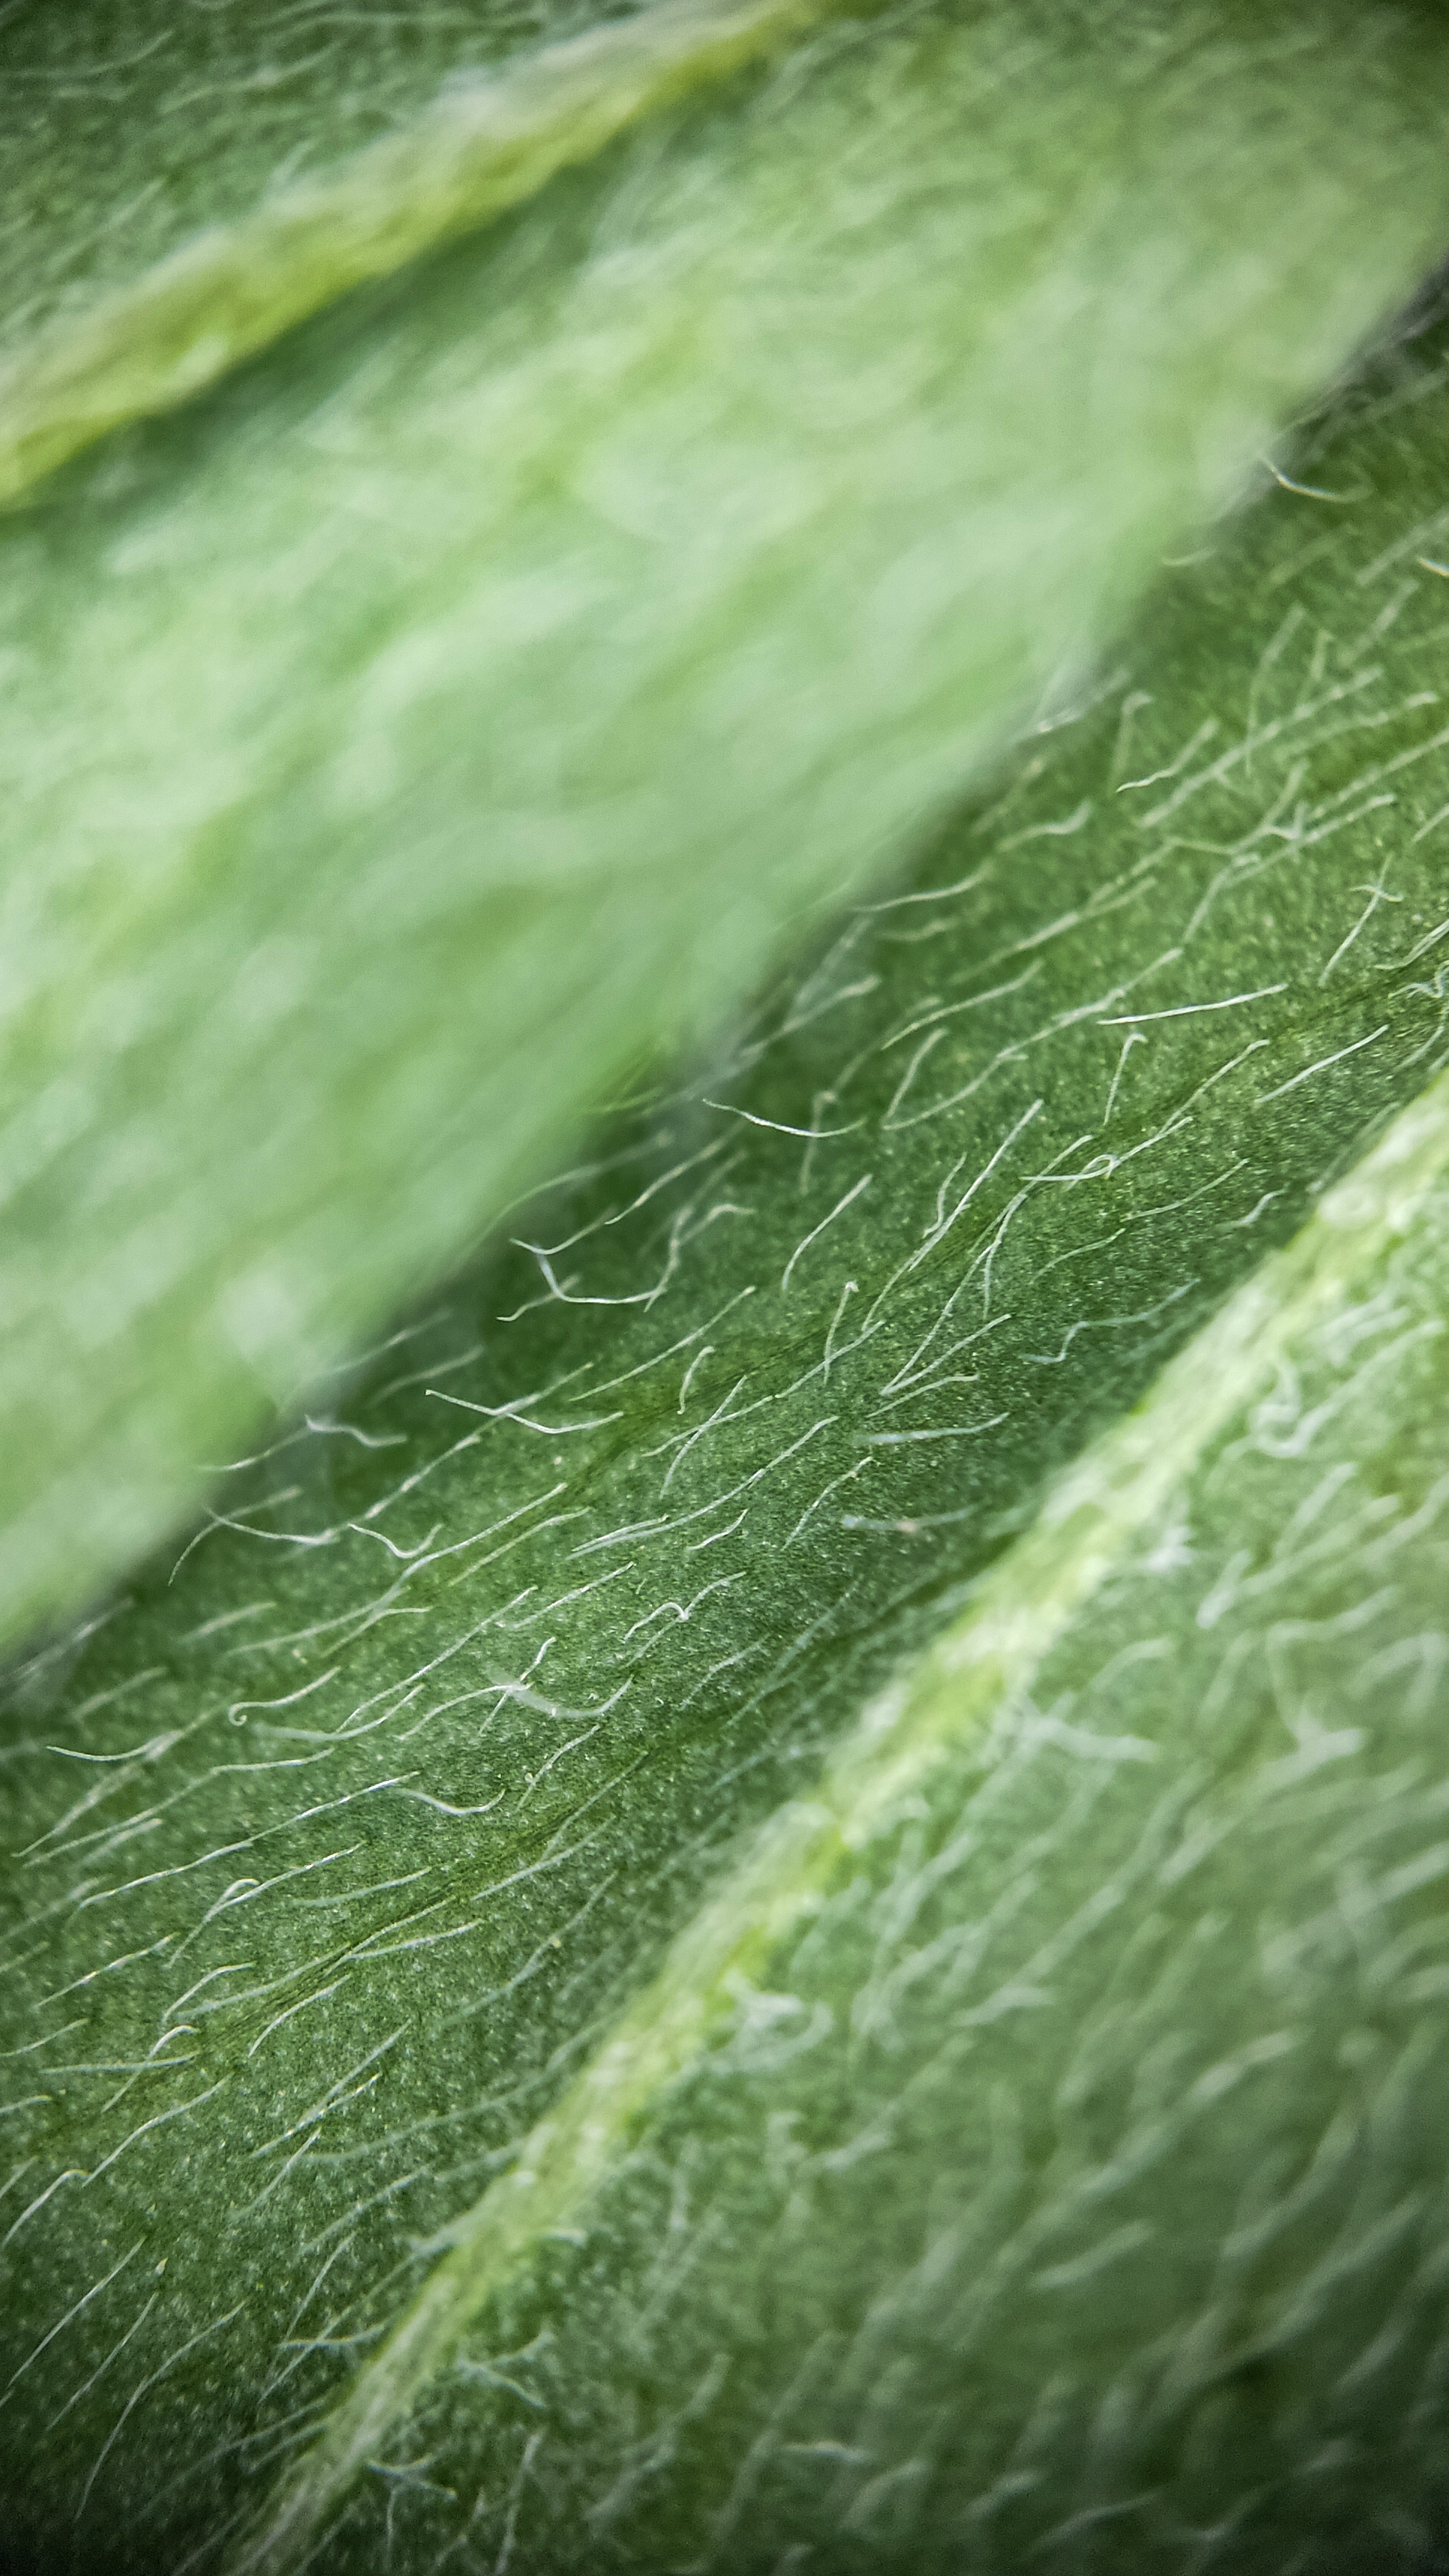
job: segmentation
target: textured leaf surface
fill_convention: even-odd
[[[784,1811],[489,2195],[239,2566],[293,2566],[345,2487],[358,2486],[324,2568],[495,2566],[500,2548],[535,2567],[1019,2569],[1048,2554],[1071,2568],[1414,2569],[1437,2565],[1444,2532],[1449,2014],[1445,1607],[1449,1599],[1449,1088],[1440,1083],[1298,1241],[1185,1353],[1124,1433],[1089,1454],[915,1677],[874,1704],[808,1800]]]
[[[728,1872],[781,1802],[814,1797],[832,1746],[897,1667],[1056,1543],[1029,1528],[1047,1477],[1145,1395],[1159,1366],[1302,1220],[1323,1180],[1438,1069],[1445,1049],[1444,363],[1422,345],[1399,356],[1204,564],[1181,572],[1087,706],[1029,741],[896,894],[858,916],[700,1086],[602,1132],[592,1167],[518,1221],[523,1242],[477,1270],[234,1484],[233,1505],[91,1624],[13,1677],[6,1760],[20,1861],[6,1879],[5,2457],[16,2529],[86,2575],[244,2557],[270,2489],[281,2568],[337,2503],[359,2515],[338,2563],[383,2567],[389,2514],[408,2566],[457,2543],[462,2565],[775,2565],[785,2547],[878,2548],[896,2495],[909,2563],[958,2564],[972,2506],[1048,2460],[1002,2550],[1120,2501],[1097,2450],[1165,2497],[1149,2545],[1185,2570],[1214,2437],[1196,2400],[1138,2451],[1134,2369],[1191,2392],[1219,2349],[1202,2319],[1239,2190],[1249,2226],[1313,2172],[1354,2173],[1357,2000],[1333,1953],[1273,2020],[1250,1973],[1261,1918],[1228,1904],[1266,1764],[1282,1770],[1284,1938],[1357,1886],[1330,1817],[1379,1813],[1429,1948],[1405,1964],[1410,2141],[1432,2136],[1434,1867],[1442,1561],[1433,1486],[1441,1345],[1432,1122],[1411,1129],[1416,1233],[1372,1208],[1353,1236],[1341,1331],[1311,1303],[1301,1254],[1267,1271],[1235,1384],[1211,1338],[1186,1368],[1189,1423],[1157,1468],[1193,1490],[1108,1519],[1095,1578],[959,1726],[930,1676],[914,1687],[942,1749],[907,1820],[865,1778],[859,1897],[825,1873],[813,1951],[743,1906]],[[724,2069],[644,2056],[598,2147],[605,2199],[525,2207],[520,2260],[465,2268],[477,2339],[417,2387],[388,2360],[490,2228],[496,2177],[541,2169],[527,2141],[708,1938],[722,1904],[744,1947]],[[1221,2333],[1253,2424],[1268,2533],[1289,2473],[1350,2432],[1315,2431],[1333,2392],[1395,2330],[1398,2246],[1427,2268],[1403,2367],[1424,2396],[1435,2294],[1432,2194],[1403,2238],[1345,2215],[1346,2342],[1299,2346],[1280,2384],[1233,2311]],[[1022,2324],[988,2405],[960,2300],[1041,2240]],[[1159,2160],[1123,2217],[1082,2178],[1153,2136]],[[1071,2128],[1086,2006],[1106,2088],[1097,2129]],[[1307,2077],[1215,2073],[1291,2025]],[[1152,2247],[1152,2295],[1102,2310],[1113,2263]],[[1320,2489],[1325,2517],[1364,2505],[1352,2459]],[[1406,2418],[1405,2487],[1424,2501],[1429,2435]],[[937,2221],[965,2249],[932,2308]],[[952,1821],[967,1799],[1003,1822],[959,1849]],[[358,2498],[324,2474],[349,2454],[362,2408]],[[882,2410],[876,2431],[847,2424],[857,2382]],[[1178,2265],[1168,2214],[1203,2204]],[[865,2151],[898,2095],[889,2165]]]
[[[851,27],[618,149],[473,245],[339,307],[173,422],[129,433],[44,488],[0,536],[7,866],[0,906],[4,1189],[0,1260],[0,1623],[73,1604],[173,1520],[213,1462],[460,1252],[541,1167],[585,1101],[674,1032],[717,1020],[787,930],[900,851],[1025,704],[1051,702],[1158,554],[1238,489],[1253,454],[1438,246],[1449,208],[1442,134],[1449,47],[1439,11],[1166,6],[995,6]],[[286,162],[277,83],[306,13],[110,17],[96,53],[135,104],[137,169],[186,107],[198,47],[248,102],[213,205],[244,225],[287,196],[246,191]],[[63,117],[55,222],[71,245],[111,238],[79,184],[120,187],[64,71],[84,12],[10,13],[8,115]],[[351,64],[344,142],[396,117],[438,55],[424,42],[399,89],[384,12]],[[211,155],[205,98],[185,171],[157,197],[162,232],[194,221]],[[517,30],[462,8],[438,37],[463,65]],[[36,126],[17,203],[31,264],[49,127]],[[296,116],[334,87],[332,54],[301,78]],[[164,245],[147,220],[113,252],[122,265]],[[73,287],[120,288],[109,251]]]

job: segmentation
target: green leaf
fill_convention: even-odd
[[[680,1035],[719,1026],[782,942],[906,850],[1025,708],[1057,709],[1156,560],[1232,497],[1292,412],[1410,284],[1449,226],[1449,34],[1437,9],[995,3],[839,26],[625,138],[474,240],[341,301],[169,419],[136,421],[41,485],[0,533],[0,650],[6,677],[0,1428],[0,1630],[73,1608],[195,1504],[203,1474],[428,1286],[557,1157],[585,1107]],[[371,276],[798,22],[767,7],[727,19],[659,12],[530,53],[516,17],[316,22],[288,7],[187,11],[135,0],[126,12],[8,10],[2,109],[14,149],[0,435],[10,487],[102,426],[172,401],[361,274]],[[420,106],[443,69],[493,74]]]
[[[1442,2117],[1449,2066],[1449,1786],[1443,1748],[1449,1583],[1449,1081],[1443,1081],[1186,1351],[1122,1428],[1095,1444],[924,1662],[871,1704],[810,1793],[774,1818],[480,2200],[289,2478],[237,2569],[297,2568],[344,2504],[325,2568],[485,2566],[503,2537],[534,2567],[766,2568],[795,2553],[839,2568],[1021,2566],[1106,2528],[1113,2567],[1176,2565],[1207,2546],[1237,2567],[1426,2565],[1441,2534],[1448,2229]]]
[[[127,113],[117,122],[115,88],[93,19],[32,11],[9,29],[21,76],[10,106],[23,182],[11,218],[8,333],[19,345],[0,381],[0,494],[12,497],[117,424],[174,407],[331,299],[527,199],[560,169],[585,161],[650,113],[788,45],[831,8],[831,0],[749,0],[732,8],[671,0],[644,9],[604,10],[589,31],[539,45],[580,13],[565,8],[534,22],[486,7],[373,23],[360,67],[342,27],[306,52],[307,26],[291,11],[187,19],[145,0],[126,28],[106,25],[103,42],[117,60]]]
[[[590,1163],[249,1468],[189,1543],[13,1675],[5,1743],[17,1859],[5,1879],[4,2457],[12,2530],[43,2567],[250,2569],[750,2565],[1018,2565],[1052,2533],[1080,2565],[1098,2526],[1147,2566],[1190,2565],[1214,2522],[1256,2564],[1404,2566],[1436,2509],[1442,1752],[1443,1170],[1446,986],[1442,342],[1401,349],[1204,562],[1181,570],[1076,712],[1034,733],[916,866],[766,1002],[710,1077],[601,1126]],[[1359,1178],[1322,1188],[1390,1120]]]

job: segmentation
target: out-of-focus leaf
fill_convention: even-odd
[[[5,871],[0,890],[0,1629],[73,1605],[195,1502],[200,1476],[461,1252],[541,1170],[587,1102],[675,1034],[717,1021],[784,938],[901,850],[1025,706],[1053,704],[1159,554],[1240,489],[1252,457],[1438,247],[1449,216],[1449,29],[1437,8],[996,2],[845,24],[559,181],[487,237],[338,306],[171,421],[134,428],[42,486],[0,535]],[[409,226],[433,128],[396,122],[447,53],[466,67],[519,33],[464,7],[424,39],[400,87],[388,27],[307,70],[298,13],[42,10],[8,13],[6,107],[19,147],[5,417],[120,298],[145,359],[158,257],[210,206],[217,261],[233,285],[296,215],[287,157],[304,146],[319,214],[280,257],[327,257],[355,222]],[[231,351],[193,316],[170,353],[189,384]],[[457,114],[554,75],[517,54]],[[242,100],[234,150],[213,156],[218,81]],[[88,144],[98,83],[119,113],[105,151]],[[22,271],[50,317],[24,341]],[[1044,883],[1050,838],[1016,862]],[[640,46],[642,17],[598,43]],[[156,138],[193,134],[175,169]]]
[[[1189,2567],[1218,2441],[1241,2445],[1244,2548],[1296,2499],[1314,2544],[1426,2506],[1429,2448],[1388,2361],[1432,2391],[1437,2205],[1414,2161],[1440,2078],[1433,1931],[1440,1669],[1438,1093],[1363,1206],[1340,1193],[1284,1254],[1323,1182],[1440,1069],[1445,1038],[1444,358],[1421,346],[1379,377],[1205,564],[1182,570],[1077,717],[1032,737],[895,895],[866,910],[744,1030],[714,1079],[603,1131],[591,1166],[230,1488],[231,1504],[92,1622],[14,1674],[4,1737],[16,1859],[3,1886],[5,2480],[11,2527],[40,2563],[101,2576],[238,2561],[291,2567],[341,2510],[343,2566],[448,2567],[775,2566],[787,2548],[881,2551],[897,2497],[905,2565],[959,2565],[1006,2509],[1002,2553],[1152,2488],[1145,2564]],[[1377,2060],[1338,1937],[1387,1979],[1370,1848],[1380,1814],[1410,1941]],[[1230,2298],[1235,2193],[1249,2250],[1279,2203],[1306,2214],[1249,2325],[1205,2306],[1215,2263]],[[948,1658],[909,1672],[944,1621],[969,1643],[1006,1604],[1017,1624],[958,1712]],[[1350,2326],[1293,2343],[1291,2300],[1340,2246]],[[1251,1960],[1286,1978],[1317,1915],[1324,1943],[1273,2020]],[[807,1813],[861,1821],[858,1897]],[[1095,1517],[1041,1502],[1048,1476],[1092,1443],[1068,1493],[1100,1492]],[[868,1774],[858,1736],[866,1704],[907,1711]],[[1371,2563],[1413,2567],[1413,2521],[1374,2528]],[[1384,2212],[1356,2120],[1359,2083],[1383,2133]],[[800,1870],[823,1899],[815,1948],[793,1949]],[[970,2343],[964,2278],[1007,2299]],[[1402,2053],[1404,2095],[1356,2072]],[[1259,1868],[1261,1911],[1240,1907],[1233,1872]],[[855,2372],[882,2412],[849,2428]]]

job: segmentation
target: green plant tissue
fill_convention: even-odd
[[[172,0],[110,0],[110,5],[54,7],[49,0],[11,0],[0,18],[0,150],[7,175],[0,224],[0,345],[9,357],[58,321],[80,321],[106,296],[132,286],[197,232],[245,218],[264,199],[303,179],[330,175],[351,154],[402,131],[445,85],[478,84],[516,56],[627,13],[578,1],[452,0],[446,7],[391,0],[361,11],[275,0],[229,0],[177,7]]]
[[[75,1607],[196,1504],[203,1478],[460,1255],[556,1157],[585,1106],[679,1035],[721,1023],[769,958],[918,838],[1013,723],[1064,704],[1130,596],[1237,494],[1300,405],[1408,290],[1449,227],[1449,35],[1440,12],[1385,4],[964,4],[821,24],[809,41],[676,104],[472,239],[333,305],[168,420],[137,422],[24,492],[0,529],[0,804],[6,823],[0,898],[0,1623],[10,1635]],[[403,148],[445,63],[471,99],[550,72],[513,17],[376,11],[356,38],[320,11],[6,10],[4,121],[12,139],[0,447],[101,315],[131,317],[145,412],[149,281],[202,230],[238,271],[315,182],[321,205],[297,259],[327,265],[380,168],[378,222],[404,224],[428,160]],[[202,335],[167,398],[220,364]],[[106,342],[98,421],[131,362]]]
[[[1449,726],[1445,711],[1448,356],[1443,328],[1406,341],[1297,446],[1290,475],[1163,583],[1076,701],[1030,732],[921,852],[767,988],[706,1067],[592,1123],[576,1170],[231,1475],[194,1528],[9,1674],[4,1717],[0,2452],[12,2544],[45,2576],[422,2576],[558,2570],[1131,2570],[1425,2576],[1443,2532],[1446,1652],[1444,1402]]]
[[[497,2564],[559,2569],[916,2571],[1195,2568],[1347,2576],[1441,2564],[1446,2486],[1449,2033],[1444,1612],[1449,1593],[1448,1087],[1442,1082],[1296,1247],[1168,1373],[1119,1448],[1087,1453],[1039,1531],[909,1682],[874,1703],[808,1803],[782,1817],[479,2207],[435,2291],[426,2381],[402,2329],[357,2383],[352,2420],[308,2459],[244,2567],[295,2566],[347,2486],[343,2520],[311,2562],[328,2574]],[[419,2405],[369,2422],[365,2401],[393,2370]],[[326,2283],[298,2333],[330,2330]]]

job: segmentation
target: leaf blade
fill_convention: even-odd
[[[940,27],[882,29],[543,199],[515,228],[372,304],[338,312],[199,408],[80,470],[6,531],[6,650],[16,656],[4,786],[17,860],[7,884],[9,1147],[0,1464],[8,1633],[82,1599],[195,1501],[200,1476],[454,1258],[542,1166],[587,1098],[681,1027],[718,1018],[790,932],[909,839],[1020,709],[1098,634],[1163,544],[1233,493],[1250,452],[1408,277],[1441,222],[1440,29],[1346,10],[1340,47],[1312,12],[1315,79],[1301,80],[1287,27],[1154,17],[1146,56],[1124,53],[1098,13],[1004,11]],[[1111,157],[1123,118],[1137,135],[1126,198]],[[1000,98],[1020,95],[1022,128],[997,134]],[[1263,140],[1264,80],[1286,120]]]
[[[1389,1161],[1353,1177],[1309,1230],[1287,1257],[1305,1306],[1258,1373],[1253,1295],[1207,1333],[1199,1367],[1175,1364],[1117,1450],[1070,1477],[1075,1522],[1032,1528],[1019,1559],[1063,1560],[1144,1479],[1156,1500],[1120,1557],[1110,1536],[1039,1662],[1039,1592],[1006,1564],[880,1716],[894,1780],[862,1745],[830,1821],[847,1829],[815,1879],[741,1890],[760,1936],[694,2065],[619,2144],[612,2182],[483,2305],[416,2417],[370,2455],[387,2462],[393,2539],[430,2570],[466,2535],[484,2564],[508,2527],[522,2564],[585,2566],[602,2545],[639,2567],[765,2565],[791,2547],[843,2567],[959,2565],[963,2543],[1002,2569],[1109,2534],[1114,2566],[1179,2564],[1209,2539],[1245,2569],[1422,2565],[1442,2515],[1444,1912],[1445,1225],[1443,1082],[1388,1147],[1439,1131],[1422,1193]],[[383,2526],[375,2472],[355,2485],[318,2554],[329,2572],[369,2564]],[[1148,1445],[1208,1413],[1217,1431],[1165,1460]],[[1379,1240],[1362,1267],[1342,1257],[1365,1217]],[[1211,1376],[1224,1359],[1248,1403],[1235,1415]]]
[[[835,1735],[1035,1511],[1045,1476],[1144,1391],[1161,1360],[1296,1222],[1351,1144],[1418,1088],[1444,1045],[1440,726],[1424,689],[1442,649],[1432,572],[1400,599],[1400,570],[1439,509],[1443,350],[1402,356],[1326,436],[1304,480],[1369,489],[1316,557],[1322,504],[1280,490],[1165,600],[1102,701],[1024,751],[898,897],[870,910],[744,1034],[724,1077],[603,1139],[596,1170],[541,1210],[520,1247],[260,1463],[230,1510],[95,1626],[15,1676],[5,1734],[19,1860],[6,1876],[9,2175],[14,2382],[4,2429],[17,2524],[58,2548],[55,2496],[88,2494],[83,2537],[124,2565],[224,2544],[267,2475],[378,2339],[446,2230],[650,1974],[753,1822],[811,1785]],[[1119,1018],[1137,1007],[1151,1033],[1127,1053]]]

